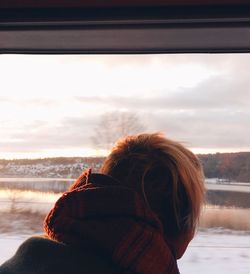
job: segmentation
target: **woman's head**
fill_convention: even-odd
[[[156,133],[154,134],[144,134],[129,136],[117,142],[110,154],[106,159],[101,169],[102,173],[109,175],[119,180],[123,185],[131,188],[140,193],[148,205],[160,219],[163,225],[164,233],[166,239],[175,239],[182,235],[193,234],[199,217],[204,197],[204,182],[202,169],[199,161],[194,154],[179,143],[166,138],[161,134]]]

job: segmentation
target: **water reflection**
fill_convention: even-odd
[[[20,218],[27,217],[31,212],[41,216],[41,220],[49,211],[55,202],[60,196],[62,192],[66,191],[72,182],[70,179],[26,178],[0,178],[0,214],[7,214],[11,215],[12,214],[15,219],[18,212]],[[222,227],[230,229],[250,231],[250,186],[244,186],[244,193],[241,186],[235,192],[235,186],[216,185],[208,185],[208,189],[206,198],[207,202],[202,214],[200,224],[200,228]],[[33,218],[31,214],[29,218]]]
[[[60,197],[61,193],[45,192],[41,192],[28,190],[8,189],[0,189],[0,212],[27,211],[36,212],[47,213],[54,203]]]
[[[51,192],[58,193],[63,192],[72,184],[73,180],[71,179],[65,179],[57,178],[59,179],[49,178],[0,178],[0,189],[10,189],[27,190],[36,191],[47,192]]]
[[[216,205],[224,207],[231,207],[246,208],[250,208],[250,192],[229,191],[225,190],[208,190],[206,194],[206,199],[208,204]]]

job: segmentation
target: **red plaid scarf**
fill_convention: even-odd
[[[100,174],[91,174],[89,170],[81,175],[72,186],[69,191],[64,193],[58,201],[45,219],[44,228],[48,237],[54,240],[68,244],[82,246],[90,246],[95,248],[112,258],[114,262],[124,269],[124,274],[179,274],[176,262],[167,244],[164,240],[162,226],[159,220],[151,210],[146,205],[136,192],[132,190],[119,185],[119,182],[108,176]]]

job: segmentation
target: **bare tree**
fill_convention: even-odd
[[[113,112],[109,112],[102,115],[99,122],[95,128],[95,133],[93,137],[92,135],[92,140],[94,144],[97,148],[104,149],[110,149],[113,145],[117,139],[130,135],[139,133],[145,130],[145,125],[141,122],[139,117],[136,113],[128,112],[115,111]]]

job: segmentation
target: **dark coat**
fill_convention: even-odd
[[[41,237],[32,237],[24,242],[18,249],[15,255],[10,259],[0,266],[0,274],[106,274],[120,274],[122,273],[120,269],[107,259],[88,248],[88,251],[81,250]]]
[[[162,224],[156,215],[151,210],[139,194],[132,189],[124,187],[111,177],[101,174],[91,174],[90,170],[79,177],[70,189],[61,196],[44,221],[44,227],[47,238],[41,237],[33,237],[22,244],[13,258],[3,264],[0,268],[0,274],[126,274],[179,274],[177,264],[170,247],[164,239]]]

